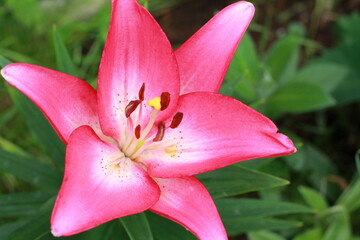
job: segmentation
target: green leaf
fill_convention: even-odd
[[[120,240],[118,239],[125,240],[130,240],[122,226],[118,220],[117,219],[103,224],[102,224],[96,227],[81,233],[70,236],[64,237],[54,237],[50,231],[50,225],[48,231],[44,231],[44,234],[42,235],[38,238],[35,240]]]
[[[299,173],[307,173],[307,179],[311,181],[312,185],[316,186],[317,189],[321,189],[327,181],[329,175],[337,175],[336,167],[329,157],[323,153],[317,148],[308,143],[301,148],[299,148],[296,154],[289,155],[284,157],[287,161],[289,167]],[[314,158],[317,161],[313,161]]]
[[[304,177],[304,180],[308,182],[323,195],[328,199],[334,201],[338,196],[338,186],[330,182],[329,181],[329,176],[334,175],[338,175],[337,168],[336,166],[330,158],[316,147],[308,143],[306,143],[303,147],[299,148],[296,154],[289,155],[283,157],[286,161],[289,168]]]
[[[280,215],[295,213],[313,213],[312,209],[302,205],[292,203],[275,201],[268,201],[256,199],[230,198],[226,199],[219,199],[215,200],[216,205],[219,211],[221,216],[225,218],[237,218],[260,217],[266,217]]]
[[[54,204],[55,198],[55,197],[46,202],[40,209],[35,216],[31,217],[28,221],[27,223],[20,227],[7,238],[6,240],[37,240],[41,237],[49,232],[50,232],[50,221],[49,221],[52,209]]]
[[[24,156],[28,156],[28,153],[15,144],[1,137],[0,138],[0,149],[13,153],[18,154]]]
[[[243,161],[238,164],[244,167],[256,170],[258,170],[267,165],[272,163],[272,162],[278,158],[275,157],[271,157],[273,158],[266,158],[254,159],[250,161]]]
[[[144,6],[144,8],[148,9],[148,4],[149,6],[148,0],[139,0],[139,4],[143,6]]]
[[[299,189],[299,191],[304,199],[307,203],[310,206],[319,211],[323,211],[327,209],[328,207],[328,203],[327,203],[325,198],[317,191],[313,189],[304,186],[300,186]]]
[[[14,0],[5,0],[6,4],[11,10],[15,17],[19,20],[24,24],[31,27],[40,27],[40,26],[44,21],[44,16],[41,10],[40,3],[39,1],[35,0],[24,0],[20,1]]]
[[[249,34],[245,33],[235,53],[227,73],[227,77],[232,78],[238,78],[240,77],[245,79],[251,83],[256,83],[256,82],[261,74],[260,69],[259,62],[254,42]]]
[[[298,235],[293,239],[296,240],[322,240],[322,235],[323,237],[322,231],[320,227],[316,227],[307,230],[299,235]]]
[[[36,105],[31,102],[27,97],[18,91],[12,88],[8,88],[9,92],[15,104],[23,115],[28,127],[33,135],[45,149],[46,153],[53,159],[58,166],[63,166],[65,151],[65,146],[60,140],[48,121],[41,112]]]
[[[323,240],[340,240],[338,239],[345,240],[350,240],[351,238],[351,225],[349,217],[347,212],[345,209],[341,209],[343,210],[338,211],[336,215],[331,221],[330,225],[329,226],[326,230],[324,234]]]
[[[1,55],[0,56],[0,67],[4,68],[6,65],[11,63],[11,61]]]
[[[257,55],[254,43],[249,34],[245,34],[242,39],[238,48],[234,55],[223,84],[220,93],[225,95],[232,96],[235,92],[243,99],[247,102],[255,101],[258,98],[256,90],[256,83],[261,77],[263,71],[260,65]]]
[[[269,231],[258,231],[256,232],[252,232],[248,233],[248,236],[249,240],[284,240],[286,239],[279,235]]]
[[[54,25],[53,30],[53,42],[55,50],[57,66],[60,72],[66,73],[73,76],[78,76],[78,74],[75,66],[72,61],[66,48],[56,27]]]
[[[129,240],[125,231],[119,221],[117,219],[103,224],[102,224],[96,227],[81,233],[68,237],[64,237],[59,239],[70,240],[116,240],[120,239],[123,240]],[[47,237],[46,235],[40,240],[47,240],[52,239],[56,240],[60,238],[57,237],[53,237],[51,233],[49,233]]]
[[[0,170],[14,175],[15,176],[42,189],[50,190],[59,189],[62,177],[61,172],[50,166],[29,157],[27,157],[0,150]]]
[[[343,66],[348,69],[349,73],[341,83],[334,90],[333,94],[337,101],[342,104],[347,103],[360,99],[360,70],[359,66],[360,58],[360,54],[358,54],[360,51],[360,34],[358,30],[360,27],[360,16],[358,13],[354,13],[351,15],[345,16],[338,19],[337,23],[338,27],[339,39],[340,39],[334,48],[323,51],[321,58],[320,56],[321,61],[332,62]]]
[[[149,211],[148,210],[145,214],[149,220],[150,225],[154,236],[156,240],[180,240],[178,239],[185,240],[196,240],[197,238],[190,232],[180,225],[170,220],[153,213]]]
[[[281,220],[272,218],[254,217],[250,217],[248,218],[236,218],[232,219],[228,218],[223,218],[223,222],[227,231],[228,235],[235,235],[243,233],[264,230],[282,230],[301,227],[302,223],[288,220]]]
[[[347,76],[337,87],[333,93],[333,94],[335,98],[340,104],[344,104],[352,102],[360,99],[360,93],[359,95],[360,89],[360,80],[359,73],[352,71]]]
[[[230,166],[213,171],[197,175],[197,177],[205,186],[208,190],[214,199],[215,198],[237,195],[243,193],[281,186],[288,184],[288,181],[251,169],[243,167],[238,164],[235,164]]]
[[[342,194],[339,198],[337,202],[337,205],[341,205],[345,208],[350,212],[352,212],[360,208],[360,179],[358,176]]]
[[[16,107],[15,106],[11,106],[5,110],[1,113],[0,114],[0,127],[2,127],[9,123],[9,122],[13,120],[13,119],[17,113],[18,112]]]
[[[274,94],[270,96],[268,100],[267,105],[273,112],[278,113],[282,113],[286,112],[291,113],[300,113],[312,111],[322,109],[334,105],[335,101],[331,96],[316,85],[311,83],[305,82],[300,82],[298,81],[289,83],[279,88]]]
[[[140,213],[138,214],[132,215],[120,218],[120,220],[129,236],[131,240],[139,240],[143,239],[152,240],[153,238],[150,226],[145,214],[144,213]]]
[[[48,200],[48,199],[54,195],[54,193],[44,192],[34,192],[30,193],[16,193],[12,194],[0,195],[0,217],[9,217],[28,216],[36,213],[42,204]]]
[[[37,60],[36,62],[33,58],[30,58],[30,57],[18,52],[4,48],[3,49],[0,45],[0,52],[3,57],[7,57],[4,59],[10,59],[16,62],[21,62],[33,64],[37,64]]]
[[[282,220],[271,218],[269,217],[271,216],[295,213],[310,213],[312,210],[301,205],[283,202],[270,201],[266,201],[255,199],[246,199],[234,198],[232,199],[217,199],[215,202],[228,233],[232,235],[247,232],[263,230],[277,230],[302,226],[299,222]]]
[[[81,64],[80,68],[82,72],[85,72],[87,76],[88,75],[87,71],[92,70],[96,64],[95,68],[97,72],[97,67],[96,62],[97,64],[100,60],[101,52],[102,52],[102,48],[104,44],[102,39],[99,37],[97,37],[92,44],[89,49],[87,54],[84,57],[81,52],[77,54],[81,55],[79,57],[80,61],[81,59]],[[96,79],[89,79],[89,83],[95,88],[96,88]]]
[[[265,64],[268,68],[270,74],[274,80],[281,83],[287,81],[287,77],[294,73],[296,69],[298,61],[300,44],[302,40],[303,31],[304,31],[300,25],[292,25],[289,33],[282,38],[276,41],[272,46],[268,52],[265,58]]]
[[[0,239],[7,239],[7,238],[11,233],[15,231],[19,228],[25,224],[26,224],[26,220],[19,220],[21,221],[17,221],[0,225]]]
[[[328,62],[323,62],[319,61],[317,62],[312,62],[307,65],[303,68],[290,79],[290,81],[305,81],[316,85],[326,92],[331,93],[338,85],[346,76],[349,72],[348,68],[345,67],[339,64]]]

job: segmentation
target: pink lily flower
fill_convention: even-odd
[[[34,101],[47,117],[62,140],[67,144],[64,179],[55,204],[51,219],[52,233],[56,236],[68,236],[87,230],[110,220],[150,210],[183,225],[200,239],[227,239],[227,235],[211,196],[202,184],[193,175],[213,170],[244,160],[290,154],[296,151],[290,139],[280,133],[272,121],[235,99],[217,94],[234,52],[254,13],[253,5],[246,2],[237,2],[224,9],[178,49],[174,52],[164,33],[149,12],[133,0],[113,0],[110,27],[99,70],[97,91],[84,81],[69,75],[41,67],[22,63],[10,64],[0,71],[7,81]]]

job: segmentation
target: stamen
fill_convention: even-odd
[[[131,114],[132,113],[134,112],[141,102],[140,100],[132,100],[134,101],[130,101],[130,103],[126,106],[125,111],[126,118],[128,118]]]
[[[134,124],[141,122],[142,103],[145,98],[145,84],[143,83],[139,91],[138,96],[138,100],[134,100],[129,102],[125,109],[125,113],[127,120],[127,130],[125,136],[125,141],[121,145],[121,150],[125,156],[134,160],[146,149],[147,149],[152,145],[161,143],[153,143],[162,141],[164,138],[166,128],[164,122],[159,122],[157,125],[157,131],[152,131],[158,114],[160,110],[164,110],[167,109],[170,103],[170,92],[162,92],[160,97],[156,97],[147,101],[148,106],[152,107],[152,109],[149,120],[144,129],[143,130],[139,123],[134,129]],[[177,113],[174,117],[171,124],[172,127],[175,128],[179,125],[182,119],[182,113]],[[139,112],[133,120],[131,116],[134,111],[138,109],[140,104],[140,108]]]
[[[170,101],[170,93],[166,92],[162,92],[161,97],[161,111],[165,110],[169,105]]]
[[[141,134],[141,126],[139,125],[137,125],[135,129],[135,133],[134,131],[135,135],[135,136],[138,140],[140,138]]]
[[[171,125],[170,123],[170,128],[175,129],[173,128],[177,128],[180,124],[183,118],[183,113],[181,112],[177,112],[179,113],[176,113],[172,120]]]
[[[160,141],[164,138],[165,130],[165,126],[163,122],[160,122],[158,125],[158,130],[156,135],[154,139],[152,140],[155,142]]]
[[[142,101],[144,100],[144,95],[145,87],[145,83],[143,83],[139,91],[139,100]]]

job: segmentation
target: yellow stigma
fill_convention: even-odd
[[[157,110],[160,110],[161,108],[161,99],[160,97],[156,97],[150,100],[148,100],[147,104]]]

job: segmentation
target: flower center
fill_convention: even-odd
[[[124,139],[121,140],[120,148],[124,155],[124,156],[134,161],[145,151],[151,147],[152,143],[157,142],[161,142],[164,138],[166,129],[171,128],[177,128],[180,124],[183,117],[183,113],[179,112],[175,114],[171,122],[167,127],[163,121],[155,122],[160,112],[168,108],[170,101],[170,93],[166,92],[163,92],[160,97],[156,97],[147,101],[147,106],[152,108],[150,116],[146,124],[144,124],[145,127],[141,126],[140,121],[142,116],[145,87],[144,83],[139,91],[139,95],[137,100],[133,100],[129,102],[125,109],[125,114],[127,121],[127,126]],[[138,111],[136,116],[134,116],[135,111]]]

